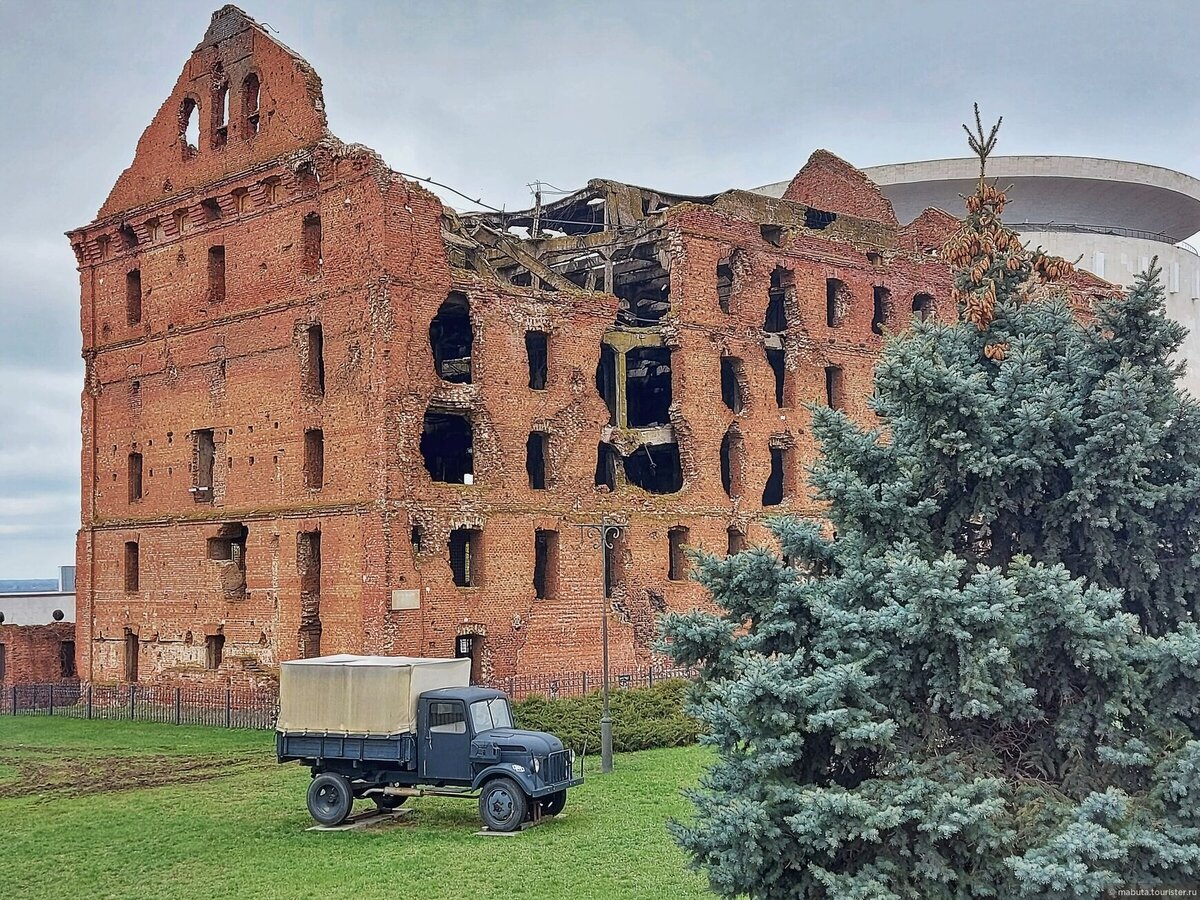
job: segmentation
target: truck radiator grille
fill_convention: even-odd
[[[558,783],[572,780],[573,775],[569,749],[547,754],[544,780],[548,783]]]

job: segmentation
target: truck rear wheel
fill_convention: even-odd
[[[314,778],[309,787],[307,794],[307,807],[313,819],[323,826],[335,826],[342,823],[350,814],[354,799],[349,780],[339,775],[328,773],[322,773]]]
[[[524,793],[517,783],[508,778],[500,777],[486,783],[480,796],[480,817],[489,830],[499,832],[510,832],[516,830],[526,818],[528,811],[528,802]]]
[[[567,793],[565,789],[539,799],[542,815],[547,816],[556,816],[564,809],[567,797]]]

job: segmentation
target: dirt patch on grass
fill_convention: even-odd
[[[201,755],[168,755],[125,757],[109,757],[56,755],[54,759],[37,761],[13,760],[10,766],[18,771],[14,777],[0,784],[0,799],[36,795],[56,797],[109,793],[145,788],[206,781],[241,774],[251,770],[274,768],[275,762],[258,751],[231,751],[226,753]]]

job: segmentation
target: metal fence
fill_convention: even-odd
[[[188,725],[203,725],[236,728],[273,729],[278,715],[278,694],[274,688],[225,688],[196,685],[162,686],[139,684],[97,684],[67,681],[63,682],[18,684],[0,687],[0,715],[53,716],[87,719],[144,721]],[[505,691],[515,701],[535,694],[553,698],[582,695],[602,689],[603,674],[587,671],[549,675],[528,675],[494,679],[487,685]],[[647,687],[668,679],[693,677],[689,670],[650,666],[639,670],[610,672],[610,690]]]
[[[188,725],[206,725],[236,728],[270,729],[274,727],[278,710],[278,695],[273,689],[241,689],[186,685],[172,687],[137,684],[104,685],[75,682],[17,684],[5,687],[0,698],[0,714],[55,716],[88,719],[146,721]]]

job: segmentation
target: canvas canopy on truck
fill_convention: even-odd
[[[469,686],[471,662],[470,658],[454,659],[342,655],[282,662],[280,676],[280,706],[277,731],[388,735],[415,731],[419,695],[431,689]]]

